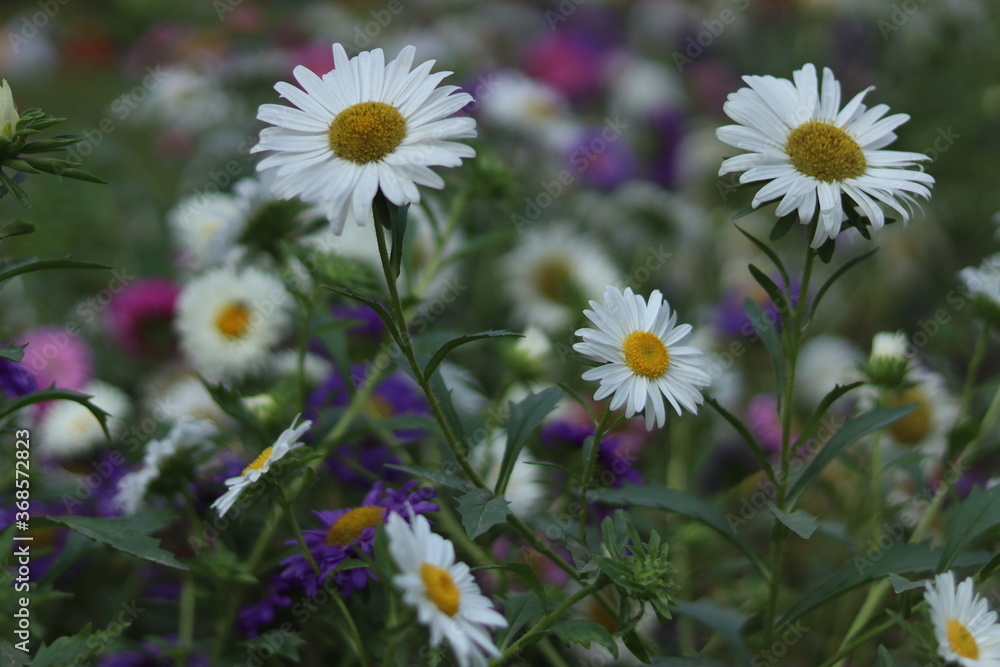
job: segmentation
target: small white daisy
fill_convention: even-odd
[[[917,195],[928,199],[934,178],[912,167],[929,158],[921,153],[881,150],[897,138],[893,130],[909,119],[908,115],[896,114],[883,118],[890,108],[882,103],[869,109],[861,102],[872,87],[860,92],[842,110],[840,85],[829,68],[824,68],[821,90],[814,65],[808,64],[793,73],[793,81],[767,76],[743,76],[749,86],[729,95],[723,111],[739,124],[718,128],[717,135],[722,142],[750,152],[724,160],[718,175],[741,172],[740,183],[770,181],[754,196],[752,207],[780,198],[775,214],[780,217],[797,211],[801,223],[809,224],[819,204],[819,223],[811,245],[816,248],[839,234],[844,216],[842,194],[851,198],[876,231],[885,224],[883,205],[893,210],[907,223]]]
[[[98,420],[87,407],[73,401],[55,401],[45,412],[39,427],[39,451],[47,456],[70,457],[87,452],[107,440]],[[106,423],[113,439],[121,432],[131,408],[129,399],[120,389],[95,379],[82,388],[80,392],[91,396],[90,403],[110,414]]]
[[[273,464],[282,458],[289,452],[305,445],[298,441],[311,426],[312,422],[307,420],[296,426],[299,416],[295,417],[289,429],[285,430],[277,439],[273,445],[267,448],[249,465],[244,469],[240,476],[233,477],[225,480],[228,490],[211,505],[222,517],[229,511],[243,492],[268,472]]]
[[[178,299],[176,324],[182,348],[195,369],[212,380],[241,376],[264,365],[267,360],[266,355],[283,337],[290,323],[289,308],[293,301],[278,278],[254,268],[247,268],[240,271],[227,267],[222,267],[194,279],[185,286]]]
[[[230,253],[246,226],[246,215],[238,200],[228,194],[216,193],[190,197],[179,202],[167,215],[168,224],[175,241],[182,251],[181,260],[195,272],[218,264]]]
[[[151,483],[159,477],[161,464],[179,451],[201,447],[206,439],[216,434],[218,430],[214,423],[206,420],[182,420],[174,425],[164,439],[151,441],[147,444],[142,467],[135,471],[125,475],[119,480],[117,493],[114,498],[114,504],[120,508],[125,515],[133,515],[138,511]]]
[[[555,89],[518,71],[501,71],[489,75],[490,87],[477,101],[477,111],[485,122],[512,131],[528,135],[553,152],[566,150],[580,131],[580,125],[574,118],[567,100]]]
[[[869,359],[867,364],[866,373],[871,381],[884,386],[893,388],[897,387],[903,382],[910,365],[910,346],[904,332],[879,332],[873,337]]]
[[[154,119],[170,130],[182,130],[188,132],[198,132],[224,125],[230,121],[238,108],[232,97],[224,89],[217,78],[183,67],[170,67],[161,72],[158,67],[156,83],[150,88],[148,101],[138,107],[138,116]],[[117,111],[127,111],[120,102]]]
[[[653,290],[648,303],[628,287],[623,293],[609,285],[605,292],[605,307],[590,300],[591,309],[583,312],[597,327],[580,329],[575,332],[584,342],[574,344],[573,349],[586,356],[606,363],[583,373],[583,380],[601,381],[594,400],[601,400],[613,394],[610,409],[615,410],[625,405],[627,418],[645,410],[646,430],[665,425],[666,419],[663,397],[681,414],[682,406],[695,414],[703,399],[700,389],[711,383],[704,353],[695,347],[681,346],[693,329],[689,324],[676,325],[677,316],[658,290]]]
[[[923,456],[923,466],[925,470],[939,463],[948,446],[948,434],[957,419],[959,410],[959,400],[949,388],[945,377],[939,373],[918,366],[910,369],[906,379],[910,386],[899,389],[886,391],[884,402],[887,408],[917,403],[910,413],[885,428],[891,442],[904,447],[916,447]]]
[[[577,229],[566,223],[557,223],[538,230],[533,229],[525,233],[516,247],[502,259],[500,267],[504,277],[501,283],[514,306],[514,320],[521,324],[533,324],[550,333],[555,333],[575,323],[579,311],[574,309],[584,301],[584,295],[597,293],[620,279],[621,273],[600,245],[582,236]]]
[[[274,88],[298,108],[269,104],[261,105],[257,118],[276,126],[262,130],[260,140],[251,152],[274,151],[257,165],[260,171],[273,169],[277,173],[272,189],[273,195],[287,199],[297,196],[308,203],[322,203],[335,233],[339,235],[348,220],[363,225],[372,219],[371,205],[379,189],[394,205],[420,202],[419,185],[440,189],[445,181],[429,167],[458,167],[463,158],[475,157],[475,150],[454,140],[476,137],[475,120],[469,117],[450,117],[474,100],[455,86],[437,86],[450,72],[429,73],[435,61],[427,61],[411,71],[415,50],[412,46],[404,47],[397,58],[386,66],[381,48],[350,58],[341,44],[333,44],[335,69],[320,77],[302,65],[292,72],[302,89],[281,81]]]
[[[939,646],[938,653],[944,660],[957,663],[965,667],[983,667],[1000,665],[1000,629],[996,613],[990,610],[987,601],[974,592],[972,578],[967,578],[956,587],[954,574],[950,571],[936,576],[934,582],[925,584],[925,599],[929,606],[930,614]]]
[[[805,405],[815,406],[838,384],[842,385],[862,379],[857,369],[864,360],[864,354],[854,343],[846,338],[830,334],[822,334],[809,339],[805,342],[800,351],[795,380],[796,386],[796,400],[801,399]],[[835,405],[844,405],[852,399],[849,394],[840,398]]]
[[[403,600],[416,610],[419,621],[430,629],[431,646],[437,647],[445,637],[451,646],[460,667],[475,666],[486,667],[489,658],[498,658],[500,654],[486,628],[502,628],[508,625],[506,619],[494,609],[490,600],[481,593],[466,563],[455,562],[454,546],[450,541],[432,532],[428,520],[421,515],[413,515],[408,523],[400,514],[392,513],[388,518],[385,529],[390,553],[401,573],[393,576],[393,582],[403,593]]]
[[[1000,309],[1000,252],[987,258],[977,267],[966,267],[959,274],[959,278],[967,291],[976,299],[980,300],[983,305],[987,305],[993,310]]]
[[[221,426],[229,424],[231,419],[216,403],[200,378],[188,366],[169,366],[153,374],[142,390],[144,407],[158,420],[174,421],[183,419],[202,420],[209,420]]]

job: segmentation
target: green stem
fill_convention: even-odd
[[[196,606],[195,587],[192,574],[188,571],[184,577],[179,603],[179,618],[178,641],[180,649],[179,660],[182,665],[186,665],[192,649],[193,642]]]
[[[352,616],[341,597],[337,592],[329,596],[336,604],[343,615],[347,623],[349,633],[355,646],[356,652],[363,667],[366,667],[367,663],[365,656],[364,644],[362,640]]]
[[[599,576],[597,580],[581,589],[555,609],[547,614],[533,626],[531,630],[504,651],[501,657],[493,661],[492,665],[499,665],[520,652],[533,643],[543,638],[548,627],[557,620],[568,610],[579,601],[601,589],[605,584],[603,576]]]
[[[820,667],[830,667],[847,658],[855,649],[880,635],[897,624],[896,618],[891,619],[865,633],[857,638],[853,641],[839,649],[836,654],[826,661],[822,663]]]
[[[294,535],[299,545],[303,555],[311,567],[318,577],[322,576],[321,572],[304,540],[297,518],[285,499],[282,497],[279,501],[290,520]]]
[[[980,367],[986,351],[989,338],[990,330],[989,326],[983,325],[976,342],[972,358],[971,358],[963,390],[959,412],[958,421],[960,424],[966,418],[971,402],[974,386],[976,376]]]
[[[600,444],[605,432],[612,412],[609,410],[604,413],[599,423],[595,425],[595,430],[589,455],[585,463],[585,470],[581,481],[580,504],[579,537],[581,541],[585,541],[587,512],[587,497],[592,481]]]

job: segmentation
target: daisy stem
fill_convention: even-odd
[[[781,400],[781,425],[782,431],[781,472],[778,482],[775,503],[778,509],[784,511],[791,458],[791,431],[793,399],[796,370],[808,295],[808,287],[816,253],[812,247],[807,246],[802,278],[795,307],[790,316],[788,331],[783,333],[785,369],[785,385]],[[775,518],[772,533],[771,565],[764,625],[764,647],[772,645],[777,608],[784,540],[788,532],[787,527]],[[793,304],[792,285],[785,285],[787,292],[786,304]],[[814,219],[809,227],[810,239],[814,233],[818,220]]]
[[[500,665],[523,650],[528,646],[544,637],[549,626],[560,618],[579,601],[600,590],[606,583],[605,578],[602,574],[595,581],[581,589],[562,603],[559,607],[547,614],[534,625],[532,629],[511,645],[504,651],[501,657],[493,661],[493,665]]]
[[[182,664],[186,665],[188,660],[193,642],[196,605],[194,579],[189,571],[185,574],[179,602],[179,617],[178,640]]]
[[[393,275],[381,217],[380,206],[373,206],[376,234],[380,257],[389,295],[391,314],[395,322],[402,352],[410,367],[413,375],[424,394],[433,414],[441,429],[445,440],[459,465],[471,481],[477,488],[490,490],[468,459],[464,449],[430,384],[430,377],[425,377],[423,370],[417,362],[397,286],[397,277]],[[581,574],[534,534],[533,530],[514,514],[506,516],[508,525],[521,535],[529,544],[578,581],[582,580]]]
[[[976,344],[968,369],[962,395],[960,407],[958,415],[958,424],[964,421],[970,406],[974,387],[975,379],[985,354],[989,338],[990,330],[989,326],[983,325],[976,342]]]
[[[836,654],[826,661],[822,663],[820,667],[831,667],[844,659],[851,654],[854,650],[879,636],[886,631],[897,625],[897,620],[891,617],[889,620],[874,628],[839,649]]]
[[[295,515],[285,498],[281,496],[279,501],[285,512],[289,518],[295,537],[305,558],[312,568],[316,575],[322,579],[322,574],[311,553],[304,540],[299,524]]]
[[[347,622],[349,633],[362,667],[367,667],[367,662],[365,655],[364,645],[359,632],[350,612],[347,608],[342,598],[338,593],[330,594],[330,598],[334,601]]]
[[[585,540],[587,512],[587,496],[593,477],[600,444],[607,430],[608,423],[612,412],[608,410],[604,414],[599,422],[595,426],[595,431],[585,465],[584,475],[581,480],[580,503],[579,537],[581,541]]]

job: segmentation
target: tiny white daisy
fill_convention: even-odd
[[[299,416],[295,417],[289,429],[285,430],[277,439],[273,445],[267,448],[249,465],[242,471],[241,475],[224,480],[228,490],[211,505],[222,517],[229,511],[243,492],[268,472],[273,464],[282,458],[289,452],[305,445],[298,441],[302,436],[312,425],[311,421],[307,420],[296,426]]]
[[[551,334],[576,323],[578,311],[574,309],[584,301],[584,295],[597,293],[621,278],[621,273],[600,245],[580,235],[576,229],[567,223],[556,223],[543,228],[526,232],[516,247],[502,259],[500,267],[504,277],[501,283],[514,306],[514,320],[524,325],[533,324]]]
[[[448,640],[460,666],[486,666],[489,658],[499,657],[500,653],[490,637],[487,628],[508,626],[506,619],[494,609],[490,600],[481,593],[466,563],[455,562],[454,546],[450,541],[432,532],[428,520],[421,515],[412,515],[409,524],[400,514],[392,513],[388,518],[385,529],[390,553],[401,573],[393,576],[393,582],[403,593],[404,602],[415,608],[419,621],[430,629],[432,647],[438,647],[444,637]]]
[[[896,114],[883,118],[890,108],[882,103],[869,109],[861,102],[872,87],[860,92],[842,110],[840,85],[829,68],[824,68],[821,90],[815,66],[808,64],[793,73],[793,81],[769,76],[743,76],[749,86],[729,95],[723,111],[739,124],[718,128],[717,135],[722,142],[750,152],[724,160],[718,175],[741,172],[740,183],[771,181],[759,190],[752,201],[753,208],[781,197],[775,213],[780,217],[797,211],[801,223],[809,224],[819,204],[819,222],[811,245],[816,248],[839,234],[844,216],[842,195],[848,195],[876,231],[885,224],[883,205],[893,210],[907,223],[917,195],[928,199],[934,178],[912,167],[929,158],[921,153],[881,150],[897,138],[893,130],[909,119],[907,114]]]
[[[206,420],[195,421],[186,419],[175,424],[163,439],[151,441],[147,444],[142,467],[135,471],[125,475],[119,480],[117,493],[114,498],[114,504],[120,508],[125,515],[134,515],[138,510],[148,490],[150,484],[159,477],[161,470],[161,463],[180,451],[200,447],[206,439],[216,434],[218,430],[214,423]]]
[[[228,255],[245,229],[246,221],[245,212],[236,198],[224,193],[194,195],[179,202],[167,215],[168,224],[175,241],[182,251],[181,260],[195,272],[216,265]]]
[[[882,332],[876,333],[873,337],[870,356],[870,363],[882,360],[895,361],[908,359],[909,355],[909,344],[905,334],[900,331],[895,332]]]
[[[573,345],[573,349],[586,356],[605,363],[584,373],[583,380],[601,381],[594,400],[601,400],[613,394],[610,409],[615,410],[625,405],[627,418],[645,410],[646,430],[665,425],[666,419],[663,397],[681,414],[682,406],[693,413],[704,400],[700,390],[711,383],[704,353],[695,347],[681,346],[691,333],[692,327],[687,324],[676,325],[677,316],[658,290],[653,290],[648,303],[628,287],[623,293],[609,285],[605,292],[605,306],[590,300],[591,309],[583,312],[597,327],[580,329],[574,333],[584,341]]]
[[[281,81],[274,88],[298,108],[272,104],[261,105],[257,118],[276,126],[264,129],[252,152],[274,151],[258,164],[258,170],[276,170],[273,195],[287,199],[297,196],[308,203],[322,203],[335,233],[339,235],[348,220],[363,225],[372,219],[371,205],[379,189],[395,205],[420,202],[419,185],[440,189],[445,181],[429,167],[458,167],[463,159],[476,156],[473,148],[453,140],[475,138],[475,120],[469,117],[450,117],[474,100],[455,86],[437,86],[450,72],[429,73],[435,61],[427,61],[411,71],[416,48],[407,46],[386,66],[381,48],[349,58],[342,44],[333,44],[335,69],[320,77],[302,65],[292,72],[302,89]]]
[[[966,267],[959,274],[959,278],[965,288],[973,297],[994,310],[1000,309],[1000,252],[987,258],[977,267]]]
[[[987,601],[974,592],[972,578],[967,578],[956,587],[954,574],[950,571],[936,576],[934,582],[925,584],[925,599],[929,606],[930,614],[939,646],[938,653],[945,661],[955,662],[965,667],[983,667],[1000,665],[1000,629],[996,613],[990,610]]]
[[[212,380],[241,376],[264,365],[267,360],[266,355],[283,337],[290,322],[289,309],[292,299],[278,278],[254,268],[246,268],[240,271],[227,267],[222,267],[194,279],[185,286],[178,299],[176,324],[182,348],[195,369]]]
[[[39,426],[39,451],[47,456],[69,457],[85,453],[107,440],[97,418],[82,404],[72,401],[56,401],[46,410]],[[90,403],[110,414],[106,423],[113,439],[120,433],[131,408],[129,399],[121,390],[102,381],[94,380],[81,388],[80,392],[91,396]]]

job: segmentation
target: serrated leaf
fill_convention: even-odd
[[[0,283],[16,276],[31,272],[56,269],[110,269],[115,268],[108,265],[92,262],[76,260],[68,258],[46,259],[41,260],[32,258],[10,263],[0,267]]]
[[[182,570],[189,569],[182,564],[170,553],[160,548],[157,540],[135,529],[133,523],[128,520],[78,516],[47,516],[43,520],[63,525],[84,536],[145,560]]]
[[[30,234],[34,232],[35,228],[34,224],[28,221],[18,218],[0,228],[0,239]]]
[[[23,667],[31,664],[31,659],[28,653],[15,648],[14,645],[5,640],[0,640],[0,663],[6,667]]]
[[[503,498],[495,495],[487,489],[473,489],[459,499],[459,512],[462,518],[463,525],[470,539],[474,539],[491,528],[506,521],[506,516],[510,514],[507,501]]]
[[[889,408],[872,410],[849,420],[834,434],[819,453],[811,462],[795,482],[788,497],[792,504],[815,477],[831,462],[835,459],[844,448],[872,432],[890,424],[910,413],[914,409],[915,403]]]
[[[568,648],[572,642],[578,644],[589,650],[592,642],[596,642],[608,650],[617,661],[619,654],[617,642],[608,630],[600,624],[588,621],[571,619],[557,622],[548,629]]]
[[[304,641],[298,633],[280,629],[272,629],[259,636],[242,642],[242,646],[245,647],[247,655],[263,655],[266,647],[268,658],[272,654],[298,663],[301,659],[299,655],[299,647]]]
[[[46,645],[39,649],[31,663],[32,667],[63,667],[67,665],[86,664],[89,659],[97,655],[103,648],[102,644],[89,641],[93,634],[91,630],[91,624],[87,623],[76,635],[59,637],[51,644]]]
[[[387,467],[399,470],[427,479],[436,485],[441,486],[446,486],[453,489],[464,492],[472,491],[475,488],[467,482],[456,476],[440,471],[427,469],[415,466],[409,466],[393,464],[386,464]]]
[[[490,330],[464,335],[449,341],[438,348],[424,368],[423,373],[425,378],[430,377],[450,352],[458,347],[467,343],[487,338],[500,337],[523,337],[523,334],[507,330]]]
[[[625,487],[620,489],[607,489],[594,492],[592,496],[608,504],[615,505],[633,505],[655,509],[665,510],[700,521],[716,531],[724,538],[745,553],[766,577],[769,569],[763,559],[746,537],[735,530],[721,513],[692,493],[682,490],[670,489],[657,484],[648,484]]]
[[[947,533],[940,562],[937,568],[940,572],[950,568],[951,562],[960,549],[967,543],[987,530],[1000,524],[1000,485],[985,491],[976,486],[952,513],[947,525]]]
[[[502,495],[505,491],[516,460],[531,434],[538,428],[544,419],[557,405],[563,393],[559,387],[550,387],[540,392],[530,394],[517,403],[509,403],[509,414],[507,440],[495,489],[496,495]]]
[[[805,511],[800,509],[789,513],[783,511],[772,505],[770,508],[771,513],[783,524],[798,535],[804,539],[809,539],[819,526],[818,519]]]
[[[533,567],[527,563],[521,562],[510,562],[502,566],[506,569],[521,577],[528,585],[535,594],[542,600],[543,604],[547,604],[547,596],[543,586],[538,576]],[[545,558],[544,556],[538,555],[537,558]]]
[[[728,644],[738,664],[747,666],[751,664],[751,656],[742,638],[741,631],[749,617],[735,609],[722,606],[712,600],[703,599],[695,601],[675,600],[677,613],[699,621],[713,630]]]
[[[776,328],[766,316],[762,308],[748,296],[743,303],[745,313],[769,354],[774,368],[779,395],[779,401],[784,399],[782,395],[785,384],[784,378],[785,374],[784,359],[780,341],[778,337]]]
[[[501,599],[503,614],[508,622],[508,629],[503,633],[500,645],[501,650],[512,642],[522,628],[544,612],[543,604],[533,592],[518,592],[509,594]]]
[[[24,355],[24,349],[28,344],[24,344],[22,345],[9,345],[0,347],[0,357],[15,362],[20,362]]]

